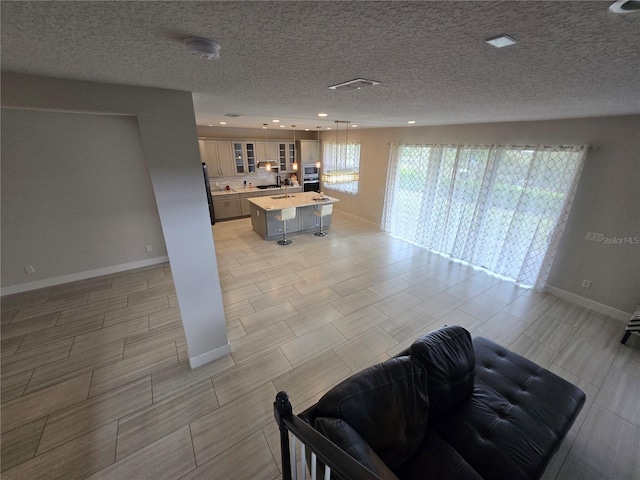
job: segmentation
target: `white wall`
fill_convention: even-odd
[[[132,116],[95,115],[12,109],[2,109],[2,288],[129,263],[139,262],[167,255],[152,186],[143,152],[136,118]],[[35,273],[26,274],[23,266],[34,266]],[[146,252],[146,245],[152,245],[153,252]]]
[[[152,184],[182,317],[192,367],[217,358],[229,352],[216,259],[202,175],[192,98],[189,92],[105,84],[57,79],[10,73],[3,73],[1,103],[4,107],[74,112],[135,115],[138,121],[141,143]],[[74,133],[82,136],[82,130]]]
[[[373,129],[350,129],[348,139],[361,142],[360,191],[356,197],[324,189],[341,200],[335,207],[380,225],[388,164],[389,146],[393,143],[511,144],[588,144],[590,147],[570,217],[549,278],[549,284],[559,289],[622,311],[631,312],[640,301],[640,244],[604,245],[584,240],[588,231],[619,237],[640,236],[640,196],[637,189],[640,184],[640,115],[531,122],[493,123],[466,125]],[[593,282],[591,289],[582,289],[581,284],[585,278]],[[331,134],[324,134],[325,138],[332,140]]]

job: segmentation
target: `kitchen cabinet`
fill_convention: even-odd
[[[278,143],[274,142],[258,141],[256,144],[256,149],[257,159],[259,162],[264,161],[278,162]]]
[[[266,212],[266,236],[273,237],[281,237],[283,230],[282,225],[282,221],[275,218],[276,216],[280,214],[280,210],[275,212]],[[298,215],[293,219],[287,221],[287,234],[292,233],[299,232],[301,229],[300,219]],[[298,209],[297,213],[302,209]]]
[[[214,197],[213,203],[215,215],[217,220],[239,217],[242,215],[241,202],[238,194],[230,194],[226,195],[221,195],[222,198],[218,198]]]
[[[220,165],[221,176],[225,177],[234,175],[234,158],[232,144],[230,141],[217,141],[219,166]]]
[[[234,176],[233,156],[231,148],[231,142],[201,139],[199,142],[201,161],[207,164],[208,172],[211,177],[217,177]]]
[[[261,192],[247,192],[245,193],[240,193],[241,213],[242,216],[250,216],[250,204],[247,198],[255,197],[259,197],[264,194]]]
[[[256,146],[255,142],[234,141],[233,144],[234,166],[234,174],[256,173]]]
[[[314,140],[297,140],[298,152],[298,159],[299,163],[303,164],[314,163],[320,160],[320,147],[318,142]]]
[[[280,172],[293,172],[292,164],[296,162],[296,150],[294,142],[282,142],[278,144],[278,157]]]
[[[316,212],[317,207],[308,207],[303,209],[299,209],[299,215],[300,229],[303,230],[315,229],[317,226],[319,229],[319,217],[313,214],[315,210]]]

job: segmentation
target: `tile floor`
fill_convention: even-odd
[[[488,336],[579,385],[587,394],[587,404],[545,474],[545,479],[640,479],[640,337],[634,336],[622,347],[623,323],[547,294],[536,293],[390,237],[371,224],[337,211],[327,238],[299,234],[287,248],[257,238],[246,219],[218,223],[213,229],[232,355],[194,370],[188,367],[186,346],[169,265],[156,266],[10,296],[2,299],[1,352],[2,409],[1,466],[3,480],[47,478],[178,479],[279,479],[279,452],[277,430],[272,417],[272,403],[277,390],[287,390],[297,412],[313,403],[328,389],[352,373],[396,354],[421,334],[444,324],[461,324],[473,333]]]

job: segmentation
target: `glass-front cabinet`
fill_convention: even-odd
[[[235,174],[256,173],[256,159],[255,144],[252,142],[233,142],[235,166]]]
[[[245,154],[243,146],[243,143],[239,142],[234,142],[234,147],[235,169],[236,169],[235,173],[240,174],[245,173]]]
[[[247,163],[247,171],[250,173],[256,173],[256,162],[255,143],[245,143]]]
[[[296,156],[295,143],[291,142],[285,143],[278,143],[278,154],[280,169],[281,172],[289,172],[294,170],[292,166],[296,160]]]

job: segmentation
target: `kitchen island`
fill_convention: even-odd
[[[278,239],[282,237],[282,222],[275,219],[282,209],[296,207],[296,218],[287,222],[287,234],[298,232],[310,232],[319,230],[320,218],[313,213],[318,210],[319,206],[338,202],[339,200],[333,197],[323,196],[316,192],[299,192],[286,195],[282,194],[249,198],[251,218],[253,230],[266,240]],[[323,217],[323,227],[327,228],[331,222],[331,215]]]

